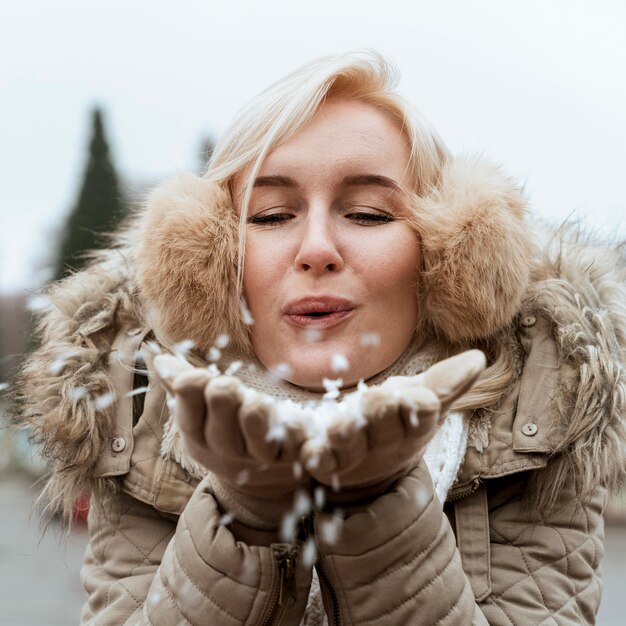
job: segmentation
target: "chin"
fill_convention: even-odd
[[[301,374],[297,371],[283,379],[296,386],[323,393],[327,391],[323,383],[323,379],[332,379],[330,380],[342,379],[343,382],[341,388],[351,387],[357,384],[360,377],[354,376],[348,372],[336,372],[328,371],[324,373],[316,374],[309,372]]]
[[[358,383],[360,379],[366,380],[385,368],[383,367],[377,368],[373,372],[371,367],[366,371],[361,368],[350,368],[346,370],[334,370],[328,366],[328,359],[325,359],[324,364],[317,367],[313,364],[309,364],[305,367],[298,368],[294,367],[288,376],[283,377],[286,381],[297,386],[306,388],[311,390],[325,392],[326,390],[323,383],[324,379],[336,380],[341,378],[342,382],[341,388],[346,388],[354,386]]]

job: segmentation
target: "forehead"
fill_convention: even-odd
[[[379,175],[394,179],[400,185],[408,187],[410,178],[408,164],[410,156],[409,142],[398,121],[372,105],[352,99],[333,97],[326,101],[311,119],[293,137],[270,152],[262,164],[257,176],[287,176],[300,181],[313,178],[320,182],[332,183],[333,179],[353,175]],[[233,185],[236,197],[242,189],[247,175],[245,171],[235,177]]]
[[[272,151],[262,165],[260,175],[266,175],[274,168],[282,168],[297,169],[303,167],[323,167],[355,164],[391,170],[400,166],[404,169],[409,157],[409,149],[408,142],[398,122],[372,105],[355,100],[339,98],[331,98],[321,106],[312,119],[289,140]]]

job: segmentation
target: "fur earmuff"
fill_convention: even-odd
[[[454,343],[490,336],[511,322],[518,310],[529,281],[534,257],[534,248],[529,226],[524,220],[526,209],[524,198],[516,185],[497,168],[477,158],[456,158],[446,162],[441,172],[439,185],[428,196],[417,198],[415,220],[421,237],[423,263],[421,289],[425,316],[436,332]]]
[[[207,351],[220,333],[228,333],[232,345],[243,349],[247,344],[247,329],[242,321],[237,287],[238,217],[233,208],[229,192],[218,185],[191,174],[184,174],[157,187],[149,197],[141,225],[136,256],[139,283],[150,321],[159,337],[172,343],[191,340],[198,350]]]

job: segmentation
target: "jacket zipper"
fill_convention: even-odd
[[[279,626],[284,616],[285,609],[290,607],[295,603],[296,597],[294,582],[295,582],[296,565],[298,552],[298,546],[287,544],[274,544],[272,547],[277,563],[278,573],[278,586],[274,593],[270,609],[262,623],[262,626]]]
[[[337,595],[320,561],[318,561],[316,567],[321,586],[327,593],[330,600],[331,615],[330,616],[331,621],[329,626],[341,626],[341,615]]]
[[[448,501],[453,502],[461,499],[471,494],[477,490],[480,484],[480,479],[475,479],[470,486],[470,487],[448,498]]]

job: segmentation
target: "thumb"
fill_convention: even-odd
[[[432,366],[419,376],[421,383],[432,390],[441,401],[441,412],[445,413],[454,402],[472,387],[486,366],[486,358],[483,352],[479,350],[469,350],[443,360]]]
[[[174,396],[175,393],[173,388],[174,382],[178,375],[186,371],[194,369],[192,365],[180,358],[167,354],[160,354],[154,357],[154,365],[158,378],[170,395]]]

